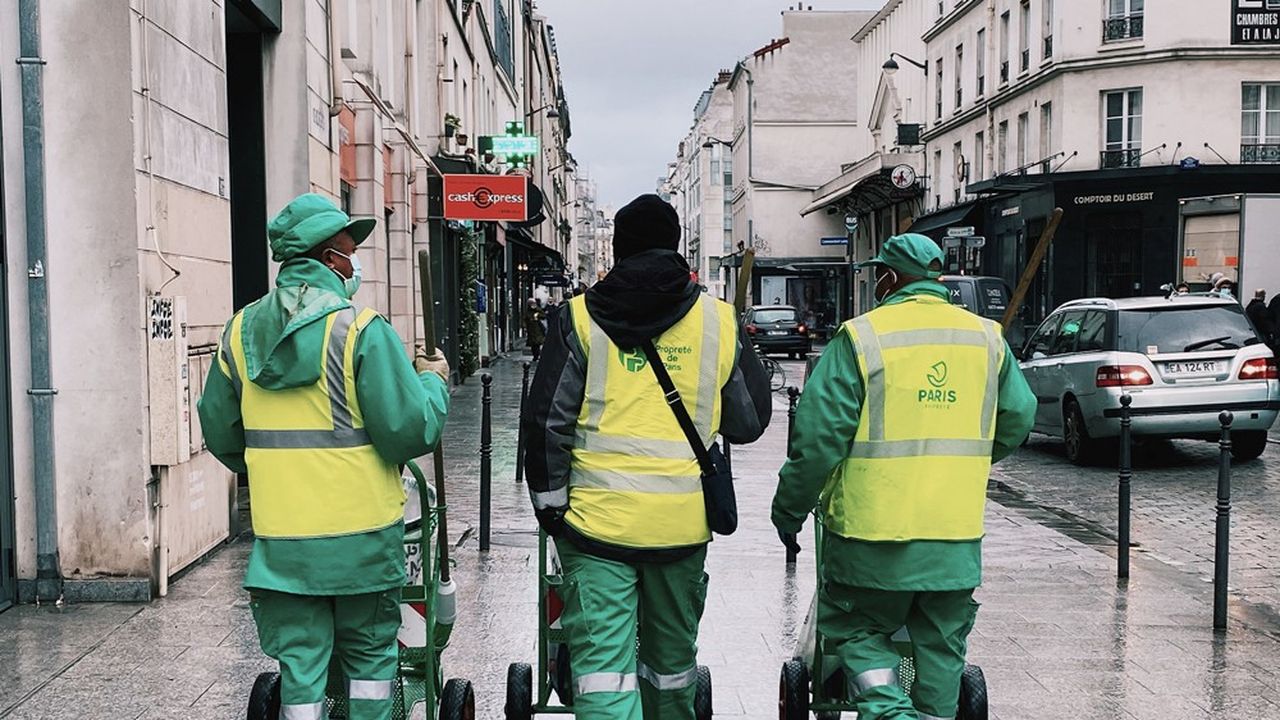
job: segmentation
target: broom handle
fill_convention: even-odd
[[[450,581],[449,542],[447,519],[447,508],[442,447],[443,437],[433,454],[433,464],[437,502],[440,509],[437,518],[440,541],[440,577],[442,584]],[[437,346],[429,249],[420,249],[418,255],[425,350],[429,353],[434,353]]]

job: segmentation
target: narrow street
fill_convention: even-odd
[[[982,605],[969,654],[986,672],[995,718],[1062,717],[1162,719],[1171,717],[1260,718],[1280,714],[1280,677],[1273,661],[1280,653],[1280,622],[1267,607],[1254,602],[1250,559],[1266,556],[1249,502],[1243,497],[1235,544],[1238,568],[1230,631],[1220,636],[1211,631],[1211,591],[1196,561],[1178,564],[1175,526],[1185,528],[1188,559],[1210,547],[1194,511],[1199,494],[1189,486],[1213,466],[1193,448],[1178,452],[1188,478],[1170,480],[1166,490],[1187,486],[1183,516],[1165,531],[1146,508],[1134,532],[1144,543],[1127,588],[1114,581],[1114,546],[1084,512],[1103,512],[1107,471],[1080,473],[1056,457],[1051,442],[1036,442],[998,469],[988,509]],[[22,606],[0,616],[0,653],[11,659],[0,678],[0,717],[25,720],[79,717],[230,719],[240,717],[254,676],[272,665],[259,652],[245,592],[238,588],[251,540],[242,536],[173,584],[168,597],[147,605]],[[474,380],[458,389],[446,435],[452,534],[456,543],[459,618],[445,660],[446,675],[471,679],[477,686],[478,718],[502,718],[506,666],[536,659],[536,533],[524,486],[514,483],[514,419],[519,405],[520,364],[501,358],[494,372],[493,550],[485,556],[477,552],[480,383]],[[796,569],[787,570],[767,513],[786,441],[786,394],[778,393],[772,426],[760,443],[734,450],[742,524],[738,534],[714,541],[710,555],[711,590],[700,639],[700,661],[712,668],[717,717],[774,718],[779,667],[791,654],[815,585],[811,543],[806,541]],[[1081,510],[1080,521],[1046,507],[1048,498]],[[803,363],[784,362],[789,381],[803,378]],[[1266,483],[1242,472],[1240,493],[1246,497],[1251,482]]]

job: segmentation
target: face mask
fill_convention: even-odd
[[[335,269],[334,271],[343,281],[344,291],[348,299],[353,297],[361,284],[362,276],[362,267],[358,256],[353,253],[352,255],[346,255],[338,251],[330,249],[330,251],[345,258],[350,262],[352,269],[352,276],[348,278],[343,278]]]
[[[877,280],[873,289],[877,302],[883,302],[889,293],[887,291],[882,295],[880,291],[881,284],[890,277],[888,273],[886,273]],[[898,277],[896,271],[890,269],[889,273],[893,273],[893,280],[889,282],[889,287],[897,283]]]

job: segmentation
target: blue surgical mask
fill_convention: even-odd
[[[343,278],[337,271],[333,271],[343,280],[344,290],[347,298],[350,299],[354,297],[361,283],[362,277],[362,267],[359,258],[356,254],[347,255],[332,249],[330,251],[345,258],[350,262],[352,269],[352,275],[348,278]]]

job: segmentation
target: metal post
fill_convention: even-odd
[[[797,403],[800,392],[798,388],[791,385],[788,389],[788,430],[787,447],[788,457],[790,457],[793,443]],[[788,549],[786,555],[786,564],[790,566],[795,564],[797,559],[796,553]]]
[[[1231,500],[1231,427],[1234,419],[1232,413],[1224,411],[1219,416],[1221,427],[1218,483],[1216,513],[1216,533],[1214,575],[1214,629],[1219,630],[1227,628],[1227,601],[1229,566],[1229,543]]]
[[[517,426],[516,469],[515,480],[518,484],[523,481],[524,469],[524,419],[529,383],[530,362],[524,361],[523,366],[522,388],[520,402],[520,411]]]
[[[1119,529],[1117,567],[1117,578],[1126,580],[1130,574],[1130,544],[1131,496],[1132,462],[1131,413],[1132,396],[1124,393],[1121,398],[1120,445],[1118,499],[1118,525]]]
[[[481,376],[482,388],[482,411],[480,445],[480,552],[488,552],[490,548],[491,467],[491,448],[492,444],[491,421],[491,390],[492,376],[486,373]]]

